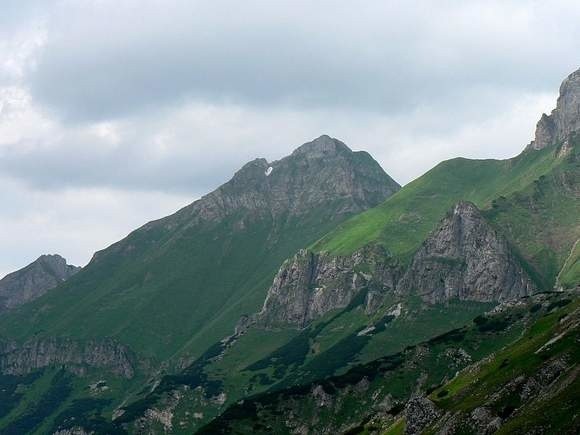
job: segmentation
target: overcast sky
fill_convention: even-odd
[[[368,150],[391,176],[404,185],[440,161],[451,157],[504,158],[518,154],[530,140],[539,115],[553,108],[561,79],[580,66],[580,1],[542,1],[311,1],[37,0],[0,0],[0,276],[27,264],[43,253],[59,253],[75,264],[84,265],[95,250],[105,247],[147,221],[169,214],[223,183],[245,162],[259,156],[277,160],[296,147],[324,133],[339,138],[355,149]]]

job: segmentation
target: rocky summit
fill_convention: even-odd
[[[252,219],[266,215],[275,218],[284,218],[301,216],[318,207],[332,203],[340,204],[337,213],[342,215],[361,211],[378,204],[400,189],[399,185],[385,173],[375,160],[367,152],[353,152],[349,147],[339,140],[323,135],[313,141],[303,144],[290,155],[278,161],[270,162],[262,158],[255,159],[245,165],[225,184],[184,209],[175,216],[181,220],[186,220],[191,224],[201,221],[215,222],[239,212],[247,213],[247,218]],[[174,220],[168,219],[162,223],[172,225]]]
[[[535,139],[530,143],[529,147],[536,150],[540,150],[557,143],[562,143],[568,140],[570,135],[580,130],[580,68],[567,77],[561,84],[556,107],[550,115],[543,114],[536,127]]]
[[[81,268],[76,266],[68,265],[65,259],[58,255],[43,255],[27,266],[4,277],[0,282],[0,312],[11,309],[17,306],[33,300],[41,296],[47,292],[65,281],[78,272]]]
[[[282,261],[303,247],[311,244],[346,219],[379,204],[401,188],[368,153],[352,150],[339,140],[324,135],[298,147],[292,154],[271,163],[261,157],[247,163],[226,183],[170,216],[151,222],[134,231],[126,238],[95,254],[91,262],[76,276],[74,285],[64,287],[42,302],[42,308],[25,327],[41,331],[49,337],[58,336],[71,330],[86,339],[95,339],[94,331],[116,338],[136,352],[159,363],[170,354],[190,358],[231,331],[242,314],[256,311],[263,302],[266,290]]]

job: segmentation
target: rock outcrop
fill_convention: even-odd
[[[536,287],[523,268],[504,237],[495,231],[485,219],[474,204],[467,202],[460,202],[454,206],[450,213],[444,218],[436,230],[431,233],[415,255],[397,290],[400,294],[418,293],[427,303],[437,303],[453,298],[484,302],[501,301],[526,296],[536,291]]]
[[[35,299],[39,297],[68,279],[82,268],[68,265],[65,259],[58,255],[43,255],[32,263],[25,267],[4,277],[0,282],[0,313]]]
[[[201,215],[208,219],[226,215],[240,208],[260,212],[266,210],[276,216],[283,214],[298,216],[313,208],[333,200],[345,200],[343,208],[340,212],[358,212],[378,204],[394,193],[400,188],[366,152],[354,152],[339,140],[324,135],[301,146],[289,156],[278,161],[269,163],[264,159],[257,159],[247,164],[227,183],[201,200],[198,206]]]
[[[203,223],[216,223],[230,216],[236,215],[238,228],[244,228],[254,219],[267,217],[277,221],[299,217],[321,207],[334,210],[336,216],[357,213],[377,205],[400,189],[400,185],[387,175],[376,161],[365,151],[354,152],[340,140],[324,135],[311,142],[305,143],[288,156],[278,161],[270,162],[263,158],[256,159],[244,165],[227,183],[171,216],[145,225],[143,229],[148,230],[162,226],[170,230],[184,226],[191,226]]]
[[[535,139],[530,144],[528,148],[539,150],[558,143],[563,143],[567,141],[572,133],[580,131],[580,69],[567,76],[561,85],[557,105],[550,115],[543,114],[536,127]]]
[[[93,435],[96,433],[93,431],[89,431],[79,426],[75,426],[75,427],[64,429],[60,429],[54,432],[52,435]]]
[[[394,290],[400,272],[399,267],[383,248],[374,246],[361,249],[349,256],[340,257],[332,256],[327,253],[314,253],[308,250],[302,250],[283,264],[269,289],[262,309],[257,318],[258,324],[269,327],[280,325],[291,325],[302,328],[315,319],[332,310],[347,307],[360,292],[366,289],[365,304],[367,310],[372,312],[377,308],[385,294]]]
[[[0,342],[0,374],[21,375],[29,373],[35,370],[51,366],[63,366],[78,374],[82,374],[87,367],[103,369],[122,377],[132,378],[134,374],[134,368],[130,351],[124,346],[110,339],[92,340],[83,342],[62,338],[47,338],[30,340],[22,344],[15,342]]]
[[[423,429],[440,417],[441,413],[433,403],[427,397],[417,397],[410,400],[406,405],[404,410],[404,414],[406,418],[406,422],[405,435],[413,435],[421,433]]]
[[[366,313],[372,313],[380,306],[387,292],[395,292],[402,297],[411,294],[419,294],[426,303],[432,304],[454,299],[484,302],[501,301],[518,298],[536,292],[537,288],[524,269],[505,238],[492,228],[474,204],[459,201],[441,222],[436,230],[431,233],[414,256],[404,275],[400,266],[385,249],[377,246],[368,246],[348,256],[333,256],[325,252],[316,253],[303,249],[282,265],[267,293],[263,308],[251,322],[244,318],[246,327],[253,324],[269,327],[289,325],[301,328],[330,311],[347,307],[363,289],[367,291],[364,302]]]

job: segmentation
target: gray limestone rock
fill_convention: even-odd
[[[483,435],[492,434],[498,431],[502,424],[502,420],[492,412],[489,408],[485,407],[478,407],[472,411],[470,416],[471,420],[471,424],[476,428],[476,432]]]
[[[454,207],[429,236],[414,256],[409,267],[403,275],[400,266],[383,247],[368,246],[348,256],[333,256],[325,252],[316,253],[303,249],[283,264],[268,291],[262,310],[253,319],[261,326],[272,327],[290,325],[301,328],[330,311],[347,307],[361,291],[366,290],[364,304],[366,314],[373,314],[381,305],[385,294],[390,291],[402,296],[414,293],[420,295],[426,303],[436,303],[454,299],[488,302],[510,300],[534,293],[537,289],[507,242],[485,219],[475,205],[467,202],[460,202]]]
[[[82,268],[68,265],[65,259],[58,255],[43,255],[32,263],[25,267],[4,277],[0,282],[0,312],[8,310],[35,299],[39,297],[68,279]]]
[[[278,161],[270,162],[262,158],[256,159],[243,166],[227,183],[171,216],[148,224],[143,228],[147,230],[161,225],[169,229],[184,225],[195,225],[205,222],[218,222],[232,215],[240,216],[235,224],[242,230],[250,220],[266,216],[275,220],[283,220],[293,217],[298,217],[319,207],[333,208],[338,215],[363,211],[380,203],[400,189],[399,185],[385,173],[378,163],[367,153],[362,151],[354,152],[339,140],[324,135],[311,142],[305,143],[288,156]]]
[[[563,143],[567,141],[572,133],[580,131],[580,68],[568,76],[561,85],[557,105],[550,115],[543,114],[541,118],[537,124],[535,138],[529,145],[528,148],[539,150],[559,143]]]
[[[405,434],[410,435],[418,434],[430,424],[440,417],[441,413],[433,403],[427,397],[418,397],[409,400],[404,410],[404,414],[406,419],[406,425]]]
[[[315,207],[335,200],[344,203],[340,209],[340,213],[357,212],[378,204],[398,190],[400,186],[393,181],[367,153],[351,151],[344,143],[324,135],[298,148],[289,156],[278,161],[269,163],[264,159],[257,159],[247,164],[226,184],[203,198],[191,209],[198,209],[201,216],[210,220],[228,215],[236,210],[243,209],[252,211],[258,214],[270,213],[276,217],[287,213],[292,216],[298,216]]]
[[[105,369],[119,376],[127,378],[132,378],[134,374],[134,369],[130,352],[126,347],[110,339],[92,340],[81,342],[66,338],[47,338],[30,340],[22,344],[15,342],[6,342],[0,341],[0,374],[23,375],[38,369],[57,365],[66,367],[77,373],[82,373],[86,367]]]
[[[394,290],[399,274],[399,266],[382,247],[367,247],[357,251],[350,256],[338,257],[324,253],[314,253],[308,250],[301,250],[293,257],[283,264],[268,291],[262,310],[257,316],[257,320],[260,325],[268,327],[287,325],[303,328],[313,320],[332,310],[347,307],[355,297],[365,288],[372,296],[372,302],[368,301],[367,309],[376,308],[380,305],[377,301],[379,294],[383,295]]]
[[[468,202],[459,202],[442,221],[436,230],[432,232],[412,259],[411,264],[397,289],[401,294],[417,293],[428,303],[442,302],[453,298],[483,302],[500,301],[526,296],[536,291],[536,287],[523,268],[507,242],[485,219],[475,205]]]

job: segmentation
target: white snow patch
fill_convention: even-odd
[[[274,168],[270,166],[270,168],[269,166],[265,172],[265,175],[268,176],[272,173],[273,169]]]

